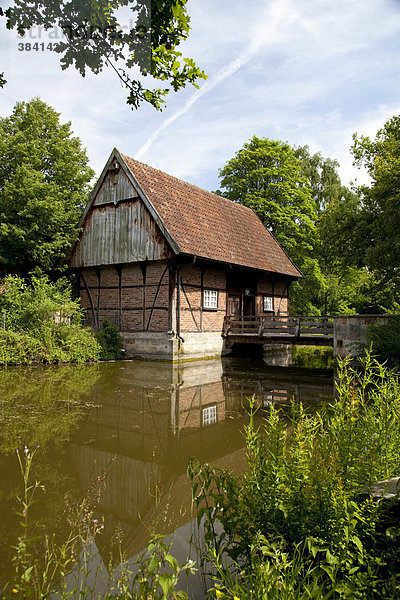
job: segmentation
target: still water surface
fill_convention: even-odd
[[[272,402],[285,405],[293,398],[311,407],[331,401],[334,387],[332,372],[268,367],[259,360],[224,359],[179,365],[150,362],[120,362],[89,365],[11,368],[0,371],[0,549],[0,589],[11,573],[11,548],[19,534],[16,498],[21,492],[21,478],[15,453],[15,448],[37,448],[32,475],[46,487],[32,510],[32,521],[37,520],[46,531],[54,531],[61,541],[67,528],[65,506],[79,501],[89,488],[97,495],[98,516],[104,519],[104,530],[97,539],[97,549],[103,564],[108,564],[112,542],[117,536],[127,558],[134,556],[146,546],[153,532],[167,534],[185,527],[191,520],[191,492],[186,475],[188,457],[192,455],[205,462],[240,473],[246,464],[242,430],[247,421],[246,399],[254,395],[262,407]]]

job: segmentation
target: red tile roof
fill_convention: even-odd
[[[177,243],[182,253],[271,272],[297,277],[301,277],[301,274],[274,238],[251,209],[186,182],[124,155],[121,155],[132,174],[157,212],[170,235]]]

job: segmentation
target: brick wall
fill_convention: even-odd
[[[261,274],[258,278],[256,300],[257,312],[260,314],[264,314],[263,303],[263,296],[265,295],[273,297],[273,308],[275,314],[286,315],[288,314],[288,288],[285,282],[272,280],[270,276]],[[264,313],[268,315],[272,313]]]
[[[226,275],[223,268],[210,268],[195,265],[181,268],[180,316],[181,332],[222,331],[226,312]],[[205,289],[214,290],[218,292],[218,309],[206,309],[203,305],[203,297]]]
[[[118,326],[121,331],[148,331],[163,332],[175,328],[172,312],[177,313],[177,287],[170,289],[171,280],[166,261],[154,261],[146,263],[135,263],[116,266],[105,266],[97,268],[86,268],[81,270],[81,297],[82,305],[87,311],[88,323],[96,328],[101,326],[105,318]],[[224,268],[211,268],[200,265],[181,266],[180,319],[180,332],[222,332],[226,311],[227,293],[226,272]],[[267,274],[258,276],[256,298],[256,314],[264,314],[263,305],[263,295],[273,296],[274,312],[284,315],[288,313],[287,287],[284,282],[274,281]],[[218,309],[204,308],[204,290],[213,290],[218,292]]]
[[[157,261],[141,265],[137,263],[115,266],[105,266],[97,268],[86,268],[81,270],[80,294],[82,306],[86,309],[88,323],[95,328],[100,327],[105,319],[115,324],[122,331],[167,331],[169,327],[169,272],[164,261]]]

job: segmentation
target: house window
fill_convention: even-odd
[[[264,296],[263,299],[263,312],[273,312],[274,308],[273,307],[273,297],[271,296]]]
[[[217,409],[216,405],[212,405],[214,406],[207,407],[202,409],[202,425],[205,426],[212,424],[217,422]]]
[[[218,291],[214,290],[207,290],[206,288],[203,292],[203,308],[208,309],[218,309]]]

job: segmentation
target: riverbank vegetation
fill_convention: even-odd
[[[213,595],[220,599],[307,599],[349,598],[392,599],[400,596],[399,504],[393,500],[374,499],[369,492],[372,483],[399,476],[400,452],[400,386],[397,376],[367,356],[362,372],[347,366],[340,367],[337,402],[324,412],[308,416],[301,407],[293,405],[289,413],[270,406],[261,425],[255,420],[256,402],[252,405],[249,424],[245,431],[248,467],[241,478],[192,460],[189,469],[199,522],[204,529],[205,550],[202,558],[214,574]]]
[[[0,298],[0,364],[6,365],[11,364],[51,363],[66,362],[80,363],[88,361],[97,361],[100,357],[101,347],[92,330],[83,326],[83,313],[78,300],[72,298],[71,287],[65,279],[61,279],[54,283],[45,276],[32,276],[30,284],[19,276],[9,276],[2,280]]]
[[[333,350],[331,347],[317,346],[297,346],[293,346],[292,355],[291,366],[303,368],[316,369],[333,369],[335,364],[334,359]]]

